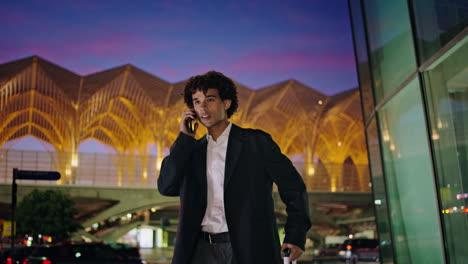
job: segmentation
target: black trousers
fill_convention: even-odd
[[[191,261],[191,264],[237,264],[234,258],[231,244],[230,242],[218,243],[211,244],[203,238],[199,238],[194,255]]]

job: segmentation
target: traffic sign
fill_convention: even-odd
[[[40,171],[20,170],[14,170],[16,180],[56,180],[60,179],[61,176],[59,172],[53,171]]]

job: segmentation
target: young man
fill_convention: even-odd
[[[182,114],[180,125],[180,133],[171,148],[170,154],[163,161],[158,182],[158,189],[163,196],[180,196],[181,203],[173,264],[236,264],[281,263],[281,251],[286,248],[291,249],[290,259],[295,260],[303,253],[306,234],[311,225],[309,219],[307,194],[303,180],[288,158],[282,154],[278,146],[267,133],[257,130],[241,128],[229,122],[230,117],[238,108],[237,90],[232,80],[217,72],[212,71],[205,74],[192,77],[187,84],[184,91],[184,99],[188,108]],[[272,196],[273,182],[277,185],[282,200],[286,205],[287,217],[284,242],[280,247]],[[190,119],[197,120],[208,129],[208,134],[197,141],[194,137],[198,126],[197,122],[193,132],[188,129],[187,123]]]

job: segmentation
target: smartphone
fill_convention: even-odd
[[[194,120],[192,118],[188,118],[186,121],[185,126],[186,124],[187,131],[191,134],[195,133],[194,132]]]

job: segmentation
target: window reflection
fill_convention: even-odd
[[[418,79],[414,79],[379,110],[379,119],[382,131],[389,131],[380,134],[383,153],[384,169],[388,199],[389,212],[396,258],[396,263],[444,263],[440,223],[438,214],[437,197],[433,190],[435,186],[430,154],[421,93]]]
[[[462,263],[468,258],[468,254],[464,245],[468,245],[467,204],[468,198],[464,194],[468,193],[468,88],[468,35],[432,65],[428,69],[424,74],[426,92],[428,96],[428,109],[430,120],[430,125],[435,164],[437,171],[438,185],[445,238],[450,263]]]
[[[421,64],[425,62],[458,34],[466,27],[468,26],[468,6],[465,0],[413,0],[412,3],[413,3],[416,26],[416,35],[420,56]]]

